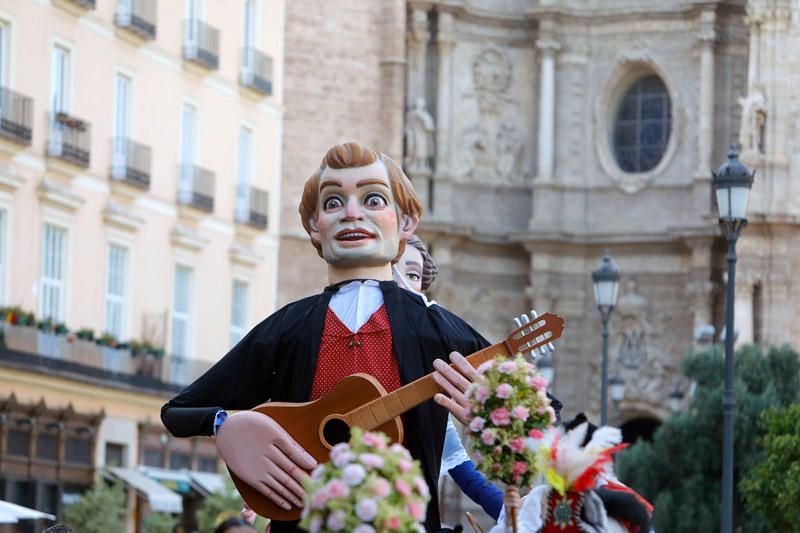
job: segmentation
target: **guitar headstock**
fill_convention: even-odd
[[[553,351],[552,342],[562,336],[564,328],[564,319],[560,316],[549,313],[538,315],[532,310],[533,320],[524,314],[513,320],[518,327],[506,338],[506,342],[513,353],[525,353],[540,349]]]
[[[548,343],[537,348],[533,348],[525,352],[519,352],[525,355],[529,355],[533,360],[537,357],[536,352],[538,351],[540,356],[545,356],[549,353],[554,352],[555,348],[552,342],[548,342]],[[512,319],[515,329],[530,323],[532,318],[534,320],[538,318],[538,314],[535,309],[531,309],[529,318],[528,314],[523,313],[518,317]]]

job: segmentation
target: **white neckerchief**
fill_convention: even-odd
[[[356,333],[383,304],[383,295],[380,289],[379,282],[375,280],[368,280],[362,281],[354,280],[340,287],[331,298],[329,306],[339,319],[351,332]]]

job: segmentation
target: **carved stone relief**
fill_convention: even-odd
[[[739,138],[743,153],[763,153],[764,149],[764,136],[767,118],[765,97],[763,91],[758,88],[753,88],[746,97],[738,99],[742,111]]]
[[[406,117],[405,140],[405,168],[413,175],[431,175],[431,163],[434,153],[434,120],[426,108],[425,99],[419,98],[415,101],[414,108],[408,111]]]

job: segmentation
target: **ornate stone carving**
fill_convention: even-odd
[[[519,170],[521,159],[523,145],[521,139],[521,132],[513,125],[508,123],[504,123],[499,126],[496,138],[496,145],[497,149],[495,169],[500,177],[504,180],[514,180],[515,176],[519,176]]]
[[[456,175],[462,181],[470,179],[484,181],[514,183],[522,181],[524,177],[520,171],[523,153],[522,135],[519,128],[509,121],[496,124],[491,123],[474,125],[463,132],[461,138],[460,163]]]
[[[409,173],[416,175],[420,174],[427,175],[431,174],[431,160],[434,154],[434,134],[435,128],[433,119],[427,110],[424,98],[418,98],[415,102],[413,109],[409,110],[406,116],[405,139],[405,166]]]
[[[753,88],[747,96],[738,100],[740,106],[742,110],[741,125],[739,139],[743,152],[763,153],[764,149],[764,138],[767,116],[765,97],[763,92],[758,88]]]
[[[503,52],[496,48],[488,48],[479,53],[474,59],[472,66],[473,81],[481,112],[485,114],[496,115],[500,113],[505,105],[512,101],[506,94],[510,87],[513,76],[513,68],[511,62]]]

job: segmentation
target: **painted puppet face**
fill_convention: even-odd
[[[402,287],[408,286],[418,292],[422,292],[422,283],[423,261],[421,252],[411,245],[407,245],[403,254],[400,259],[396,264],[396,268],[394,271],[395,281]],[[403,280],[397,279],[397,276],[402,276]]]
[[[311,236],[321,243],[323,257],[328,263],[337,267],[378,266],[388,264],[396,257],[401,239],[408,239],[408,232],[401,229],[399,221],[400,215],[390,186],[387,172],[383,162],[377,161],[367,166],[340,169],[326,168],[320,177],[318,210],[317,219],[311,222]]]

